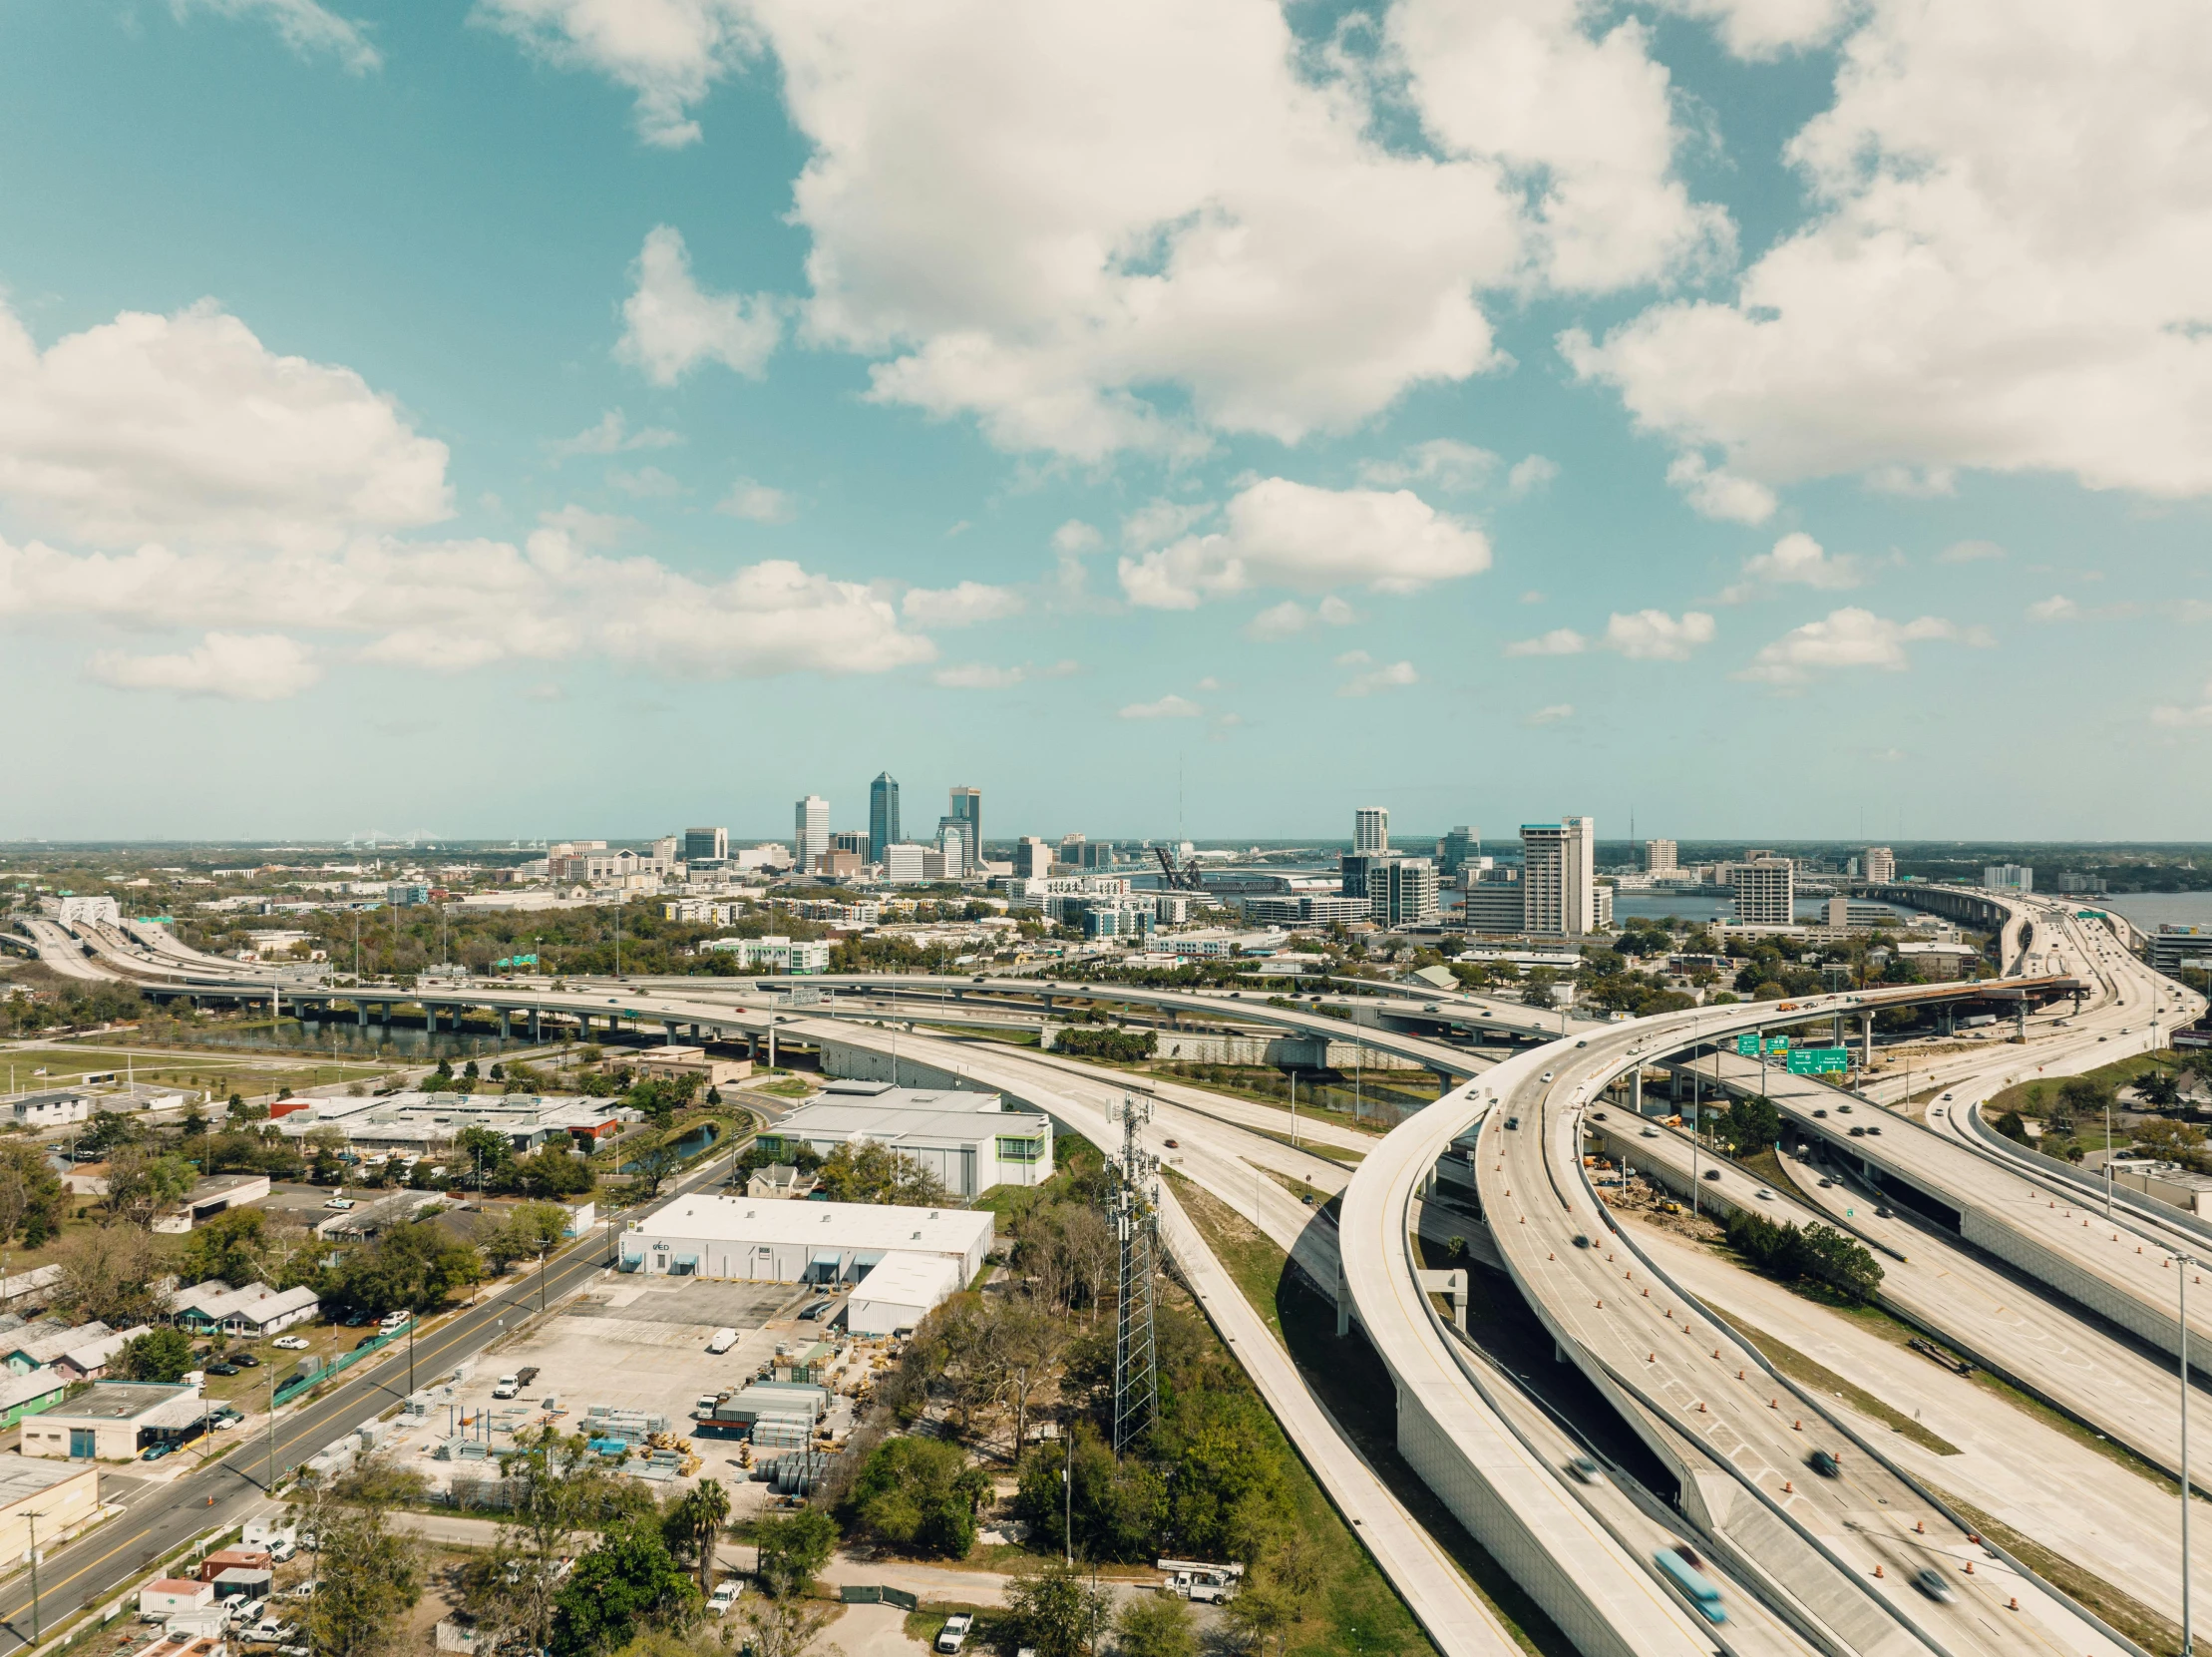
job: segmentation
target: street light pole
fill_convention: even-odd
[[[38,1574],[39,1552],[36,1541],[35,1525],[38,1519],[47,1515],[28,1511],[25,1516],[29,1524],[30,1536],[30,1570],[32,1595],[33,1636],[31,1644],[35,1647],[39,1643],[41,1636],[40,1588]]]

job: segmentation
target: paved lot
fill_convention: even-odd
[[[724,1327],[755,1329],[777,1318],[788,1318],[820,1294],[802,1285],[678,1280],[657,1280],[642,1284],[633,1281],[583,1299],[570,1309],[569,1315],[688,1325],[713,1330]]]

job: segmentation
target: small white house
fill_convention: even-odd
[[[85,1122],[93,1111],[93,1101],[90,1095],[72,1090],[57,1090],[30,1094],[16,1100],[11,1104],[12,1118],[16,1123],[33,1128],[43,1128]]]

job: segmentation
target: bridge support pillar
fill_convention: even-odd
[[[1351,1299],[1345,1279],[1340,1255],[1336,1265],[1334,1289],[1335,1319],[1335,1335],[1340,1338],[1348,1335],[1350,1327],[1350,1309]]]
[[[499,1038],[503,1044],[510,1038],[511,1031],[511,1010],[503,1007],[498,1010],[499,1030]]]
[[[670,1020],[664,1020],[664,1045],[674,1045],[677,1041],[677,1022]]]
[[[1643,1064],[1639,1062],[1632,1072],[1631,1091],[1631,1112],[1641,1117],[1644,1107]]]
[[[775,1028],[772,1024],[767,1033],[767,1065],[772,1069],[777,1066],[777,1044]]]
[[[1870,1071],[1872,1066],[1872,1050],[1873,1013],[1862,1014],[1861,1026],[1862,1046],[1861,1063],[1862,1073]]]
[[[2016,1003],[2016,1034],[2021,1039],[2025,1040],[2027,1034],[2026,1026],[2027,1014],[2027,1008],[2026,999]]]
[[[365,1028],[369,1022],[369,1013],[368,1004],[360,1001],[357,1005],[357,1020],[359,1027]]]

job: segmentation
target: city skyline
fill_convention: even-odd
[[[1239,1],[1196,23],[1139,5],[1103,31],[1079,9],[851,30],[699,0],[700,30],[661,52],[621,7],[595,32],[573,5],[483,0],[471,10],[293,4],[35,8],[11,22],[0,145],[19,185],[0,206],[0,694],[69,718],[21,722],[0,834],[338,835],[373,824],[508,836],[557,816],[608,749],[633,761],[622,830],[709,816],[758,823],[832,774],[970,778],[1009,824],[1075,820],[1128,836],[1319,832],[1355,794],[1428,822],[1480,819],[1497,802],[1437,731],[1482,730],[1482,771],[1679,836],[2178,836],[2212,805],[2205,384],[2212,373],[2182,246],[2212,210],[2170,190],[2161,139],[2188,109],[2195,39],[2155,8],[2108,19],[2092,53],[2072,14],[1973,0],[1930,14],[1819,4],[1525,8],[1530,53],[1504,52],[1504,15],[1398,0],[1337,41],[1326,19]],[[456,790],[437,763],[456,728],[563,731],[535,772]],[[1071,189],[1039,193],[1010,158],[1039,152],[1042,109],[1097,111],[1054,155]],[[891,96],[888,64],[936,64],[949,95],[913,108]],[[2043,145],[2048,100],[2107,124],[2098,146]],[[743,731],[744,787],[705,788],[691,765]],[[1603,108],[1573,134],[1494,111]],[[933,179],[915,229],[892,154]],[[1509,56],[1535,96],[1494,97]]]

